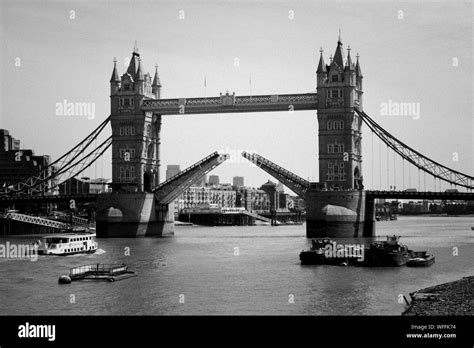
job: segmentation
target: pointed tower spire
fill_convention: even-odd
[[[337,46],[334,56],[333,63],[336,63],[339,67],[343,68],[344,67],[343,58],[343,50],[340,31],[339,29],[339,35],[338,39]]]
[[[120,82],[120,80],[117,69],[116,65],[117,61],[115,57],[114,59],[114,66],[110,81],[111,82]]]
[[[357,52],[356,59],[356,67],[355,65],[356,75],[359,77],[363,77],[360,67],[359,62],[359,55]]]
[[[317,70],[318,75],[320,73],[327,73],[326,66],[323,57],[323,50],[321,46],[320,53],[320,58]]]
[[[139,59],[138,64],[137,72],[135,78],[136,81],[144,81],[144,75],[142,71],[141,63],[141,59]]]
[[[349,45],[347,49],[348,52],[347,57],[346,68],[349,70],[353,70],[354,67],[352,61],[350,54],[350,51],[351,49]]]
[[[158,66],[156,63],[155,68],[155,73],[154,78],[152,84],[152,91],[155,95],[156,100],[161,98],[161,89],[162,87],[158,73]]]
[[[155,73],[154,78],[152,83],[152,87],[161,87],[161,85],[158,73],[158,65],[155,65]]]
[[[138,52],[137,42],[135,40],[135,45],[134,45],[131,59],[128,67],[126,72],[131,75],[134,80],[137,73],[139,64],[140,55]]]

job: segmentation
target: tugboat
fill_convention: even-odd
[[[418,252],[413,252],[409,260],[408,260],[406,265],[409,267],[426,267],[430,266],[435,263],[435,259],[434,255],[427,255],[427,251],[416,251]]]
[[[405,245],[399,243],[400,236],[392,235],[394,236],[387,236],[387,241],[378,241],[370,244],[370,247],[365,250],[365,259],[362,265],[365,266],[402,266],[407,263],[413,252]]]
[[[332,240],[328,238],[322,238],[320,239],[312,239],[312,246],[310,250],[303,250],[299,255],[302,265],[326,264],[325,249],[326,246],[332,243]]]

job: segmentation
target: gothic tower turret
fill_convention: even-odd
[[[324,52],[322,48],[320,50],[320,58],[318,66],[316,73],[317,73],[317,85],[319,85],[323,83],[327,78],[327,71],[325,61],[324,63],[323,52]]]
[[[329,189],[335,190],[362,189],[361,121],[354,111],[354,107],[362,108],[361,98],[362,94],[362,80],[358,58],[355,66],[351,59],[349,46],[345,63],[342,41],[339,34],[336,50],[333,57],[330,61],[330,65],[325,65],[321,49],[321,55],[317,72],[318,117],[319,129],[319,181]]]
[[[116,65],[117,61],[114,57],[114,66],[110,81],[110,91],[111,95],[117,93],[120,87],[120,80]]]
[[[161,97],[161,89],[162,87],[158,73],[158,65],[155,65],[155,73],[152,85],[152,91],[155,95],[156,99],[160,99]]]
[[[363,76],[360,68],[359,61],[359,56],[357,53],[356,58],[357,58],[356,63],[355,70],[356,74],[356,88],[357,98],[359,102],[359,107],[362,111],[362,101],[363,87],[362,82]]]
[[[152,89],[152,82],[150,73],[143,74],[144,69],[137,46],[135,47],[126,72],[119,78],[115,60],[111,81],[111,114],[112,136],[112,183],[115,191],[148,192],[159,183],[159,154],[161,115],[145,112],[140,108],[144,99],[156,99],[160,97]]]

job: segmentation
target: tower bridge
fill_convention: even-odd
[[[134,48],[128,69],[120,76],[115,61],[110,81],[111,115],[80,143],[37,176],[0,189],[0,201],[15,201],[33,194],[44,194],[65,180],[76,176],[93,163],[110,147],[112,148],[112,194],[97,195],[97,235],[103,237],[160,236],[173,233],[173,216],[168,207],[175,198],[201,177],[227,159],[225,154],[213,153],[166,181],[161,183],[159,176],[162,117],[172,115],[313,110],[317,111],[319,152],[319,183],[311,183],[261,156],[244,152],[243,156],[282,182],[306,201],[307,237],[325,236],[338,237],[373,236],[375,223],[374,200],[378,198],[417,198],[474,200],[473,192],[464,193],[427,191],[419,192],[366,190],[363,175],[362,146],[362,127],[363,123],[390,149],[404,161],[437,180],[473,190],[473,176],[458,172],[432,160],[400,141],[379,125],[363,111],[363,77],[358,54],[354,63],[349,46],[345,54],[340,36],[333,56],[326,65],[321,48],[316,74],[316,93],[255,95],[237,96],[228,92],[214,97],[161,99],[162,86],[156,65],[154,75],[145,72],[138,49]],[[91,144],[109,123],[112,129],[112,136],[95,148]]]

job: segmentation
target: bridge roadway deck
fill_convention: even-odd
[[[445,192],[423,191],[417,192],[395,191],[371,190],[365,191],[368,198],[416,199],[439,200],[474,200],[474,193],[464,192]],[[96,201],[99,194],[72,194],[70,195],[34,195],[16,196],[0,197],[0,205],[3,203],[28,202],[46,202],[44,203],[53,202],[58,202],[60,201],[67,202],[73,199],[78,202],[91,201]]]
[[[34,203],[39,202],[37,203],[69,202],[72,198],[77,202],[88,202],[97,201],[98,194],[71,194],[69,195],[27,195],[0,197],[0,205],[3,203],[9,204],[10,203],[29,202]]]
[[[404,199],[415,199],[438,200],[474,200],[474,193],[466,192],[444,192],[422,191],[418,192],[396,191],[385,191],[367,190],[365,195],[369,198]]]

